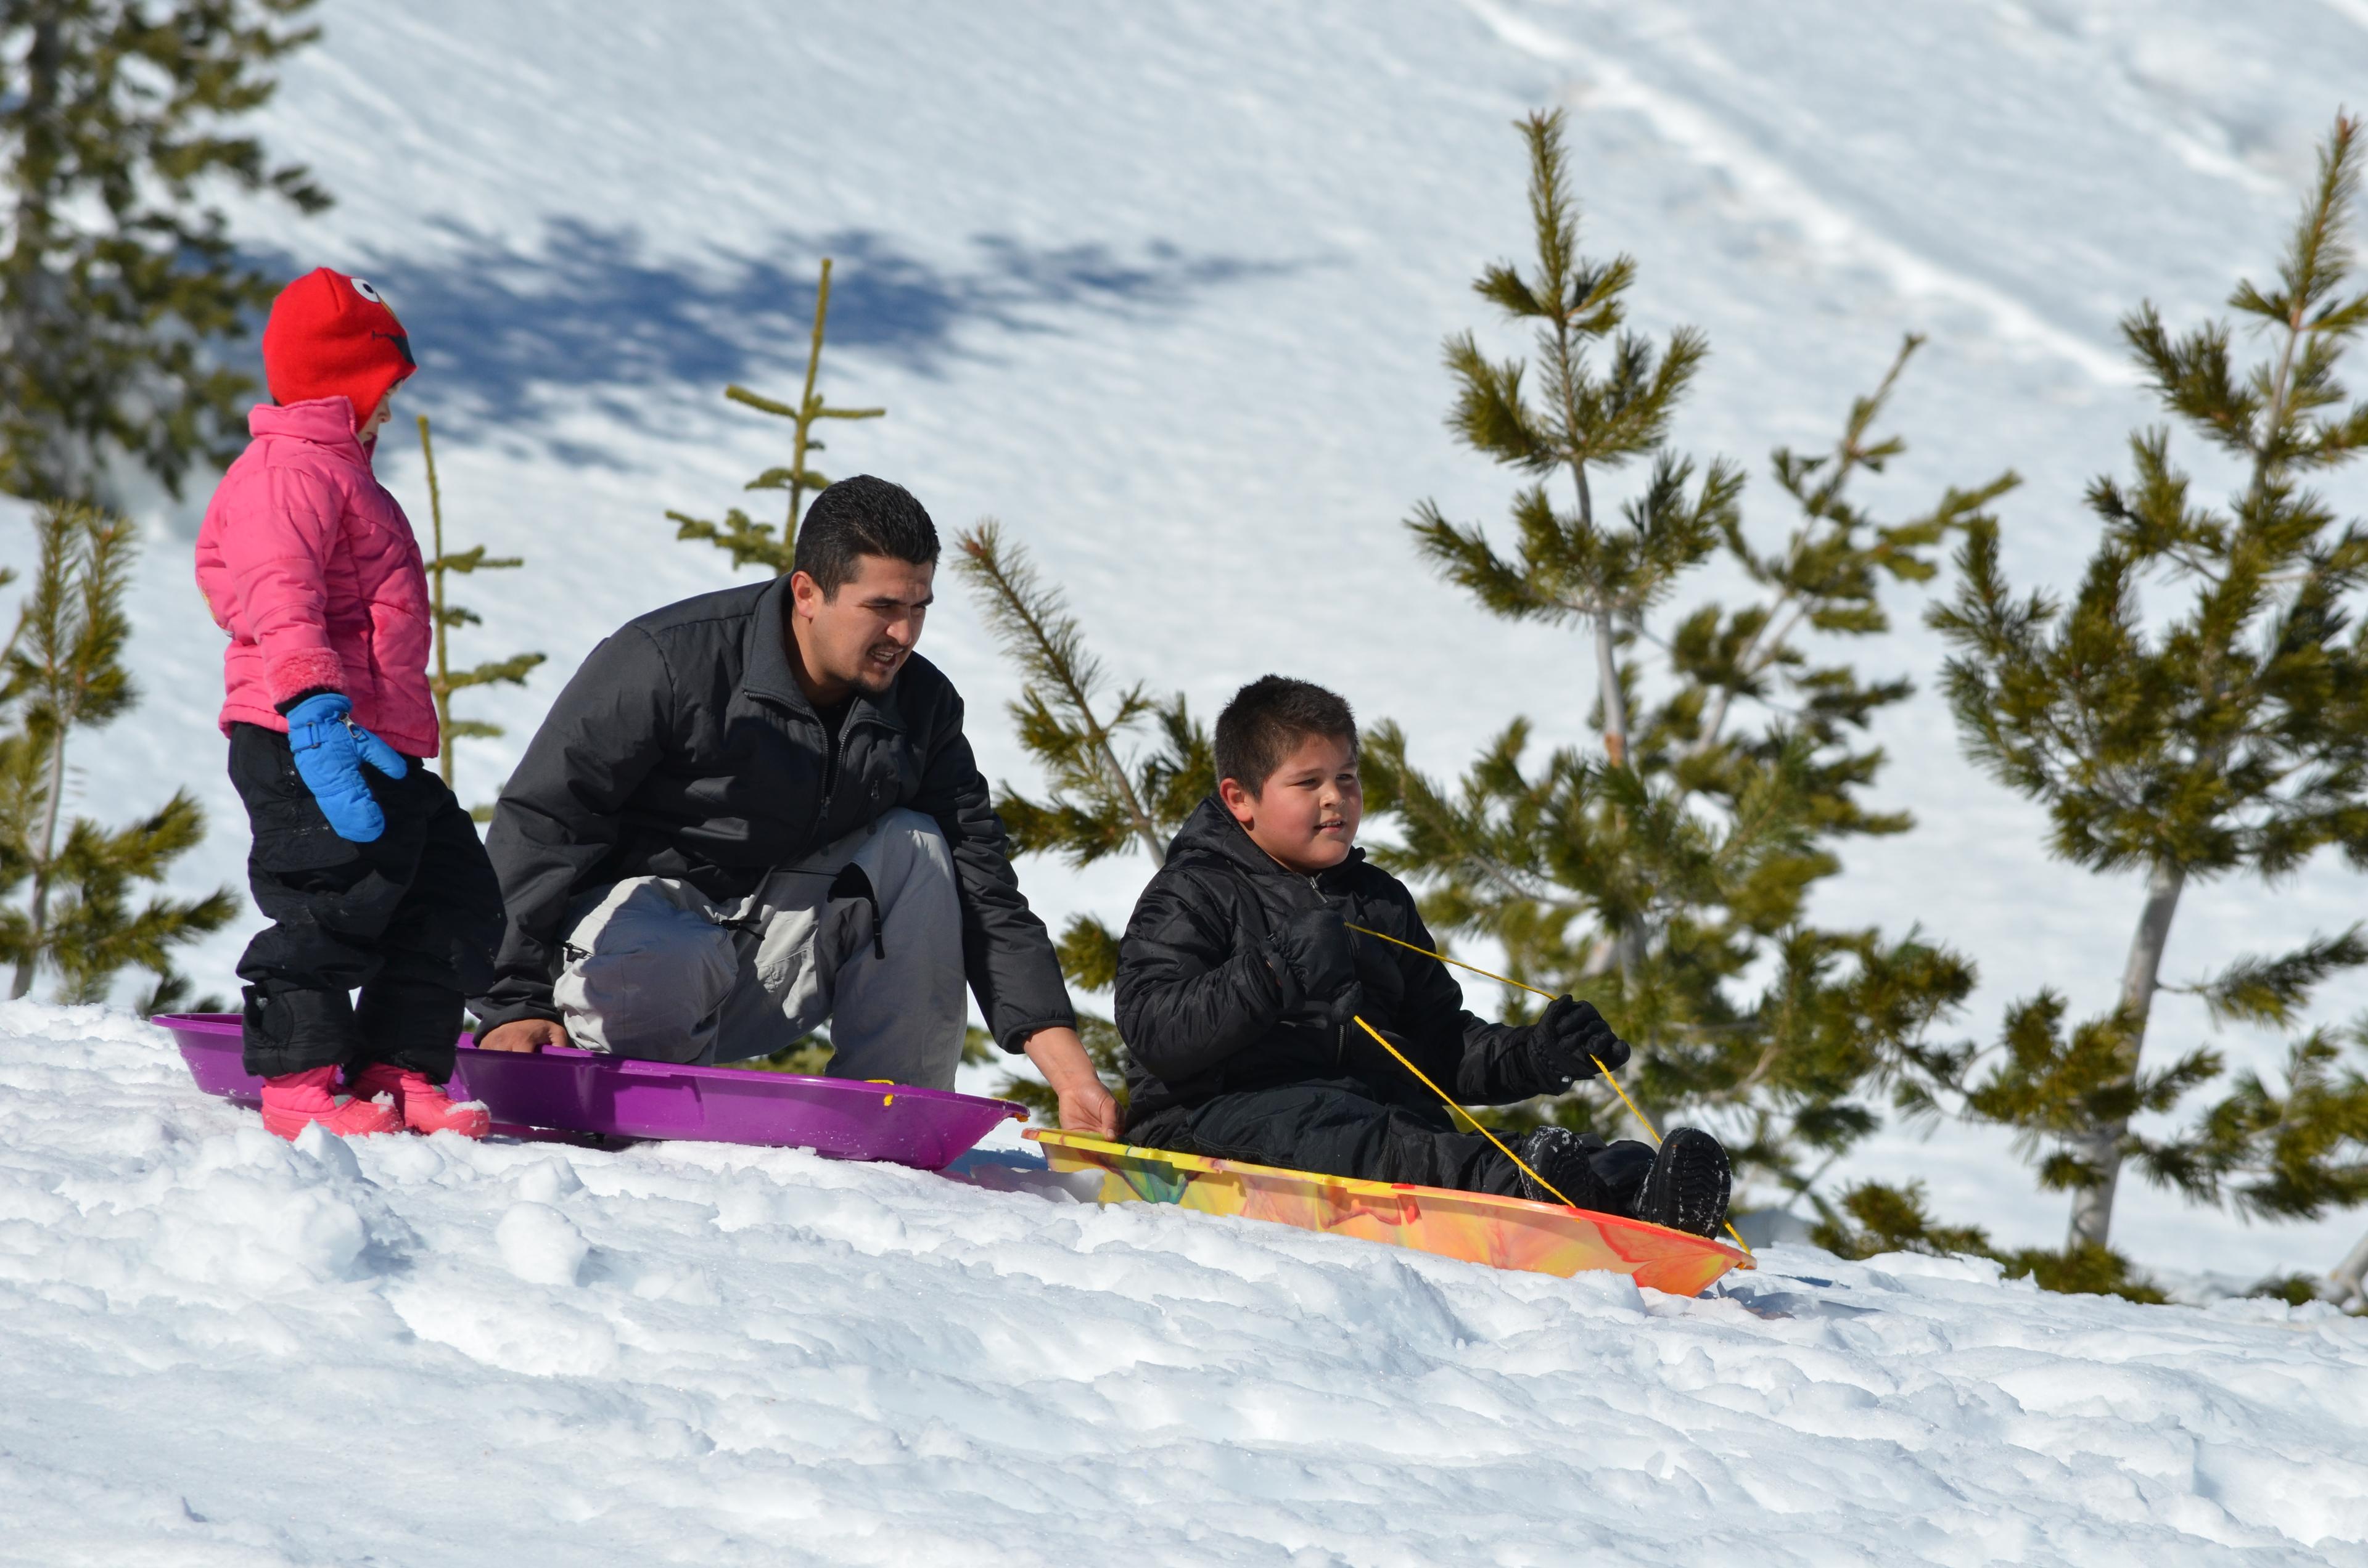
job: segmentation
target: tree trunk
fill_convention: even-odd
[[[1617,661],[1615,608],[1607,602],[1591,617],[1604,725],[1603,737],[1607,758],[1613,767],[1630,765],[1630,725]],[[1613,932],[1613,953],[1622,976],[1632,975],[1645,960],[1645,932],[1632,925]],[[1578,506],[1580,529],[1591,534],[1594,529],[1591,490],[1583,461],[1572,460],[1570,467]]]
[[[22,998],[29,992],[35,978],[39,959],[46,939],[47,904],[51,884],[57,829],[63,783],[67,726],[63,714],[53,742],[40,841],[40,855],[33,869],[33,881],[29,902],[29,937],[25,953],[18,960],[13,978],[11,999]]]
[[[791,483],[782,535],[784,550],[793,558],[797,531],[801,519],[809,441],[809,431],[815,415],[814,389],[823,346],[830,288],[832,258],[825,256],[821,261],[808,362],[795,421]],[[791,568],[784,567],[780,574],[787,575]]]
[[[2363,1277],[2368,1277],[2368,1235],[2363,1235],[2328,1276],[2332,1299],[2340,1305],[2347,1305],[2351,1300],[2363,1294]]]
[[[2127,1030],[2125,1078],[2134,1082],[2139,1067],[2151,1004],[2158,986],[2162,957],[2187,873],[2181,866],[2157,860],[2148,875],[2146,897],[2125,966],[2118,1010]],[[2097,1183],[2075,1189],[2066,1244],[2073,1246],[2109,1244],[2112,1210],[2123,1158],[2120,1146],[2127,1130],[2126,1119],[2100,1125],[2070,1141],[2072,1151],[2101,1174]]]
[[[63,390],[58,337],[63,310],[57,281],[48,267],[57,217],[58,182],[66,145],[60,108],[64,41],[59,5],[36,5],[24,64],[23,132],[14,172],[17,193],[14,242],[7,261],[14,317],[0,327],[0,339],[13,366],[10,380],[41,428],[27,494],[64,495],[77,493],[82,476],[63,426],[70,413],[49,403]]]
[[[449,668],[446,583],[450,569],[446,563],[440,506],[440,491],[432,448],[431,426],[427,415],[417,417],[427,483],[430,497],[433,552],[428,568],[431,584],[431,609],[435,674],[432,689],[439,733],[438,775],[448,789],[452,786],[454,744],[450,708],[451,687]]]
[[[1629,722],[1616,660],[1616,643],[1611,612],[1608,610],[1593,619],[1605,722],[1604,739],[1608,759],[1614,767],[1629,765]],[[1622,976],[1633,975],[1645,959],[1646,933],[1635,924],[1625,924],[1614,933],[1614,952]]]
[[[1608,757],[1614,766],[1628,765],[1628,721],[1616,658],[1616,644],[1612,613],[1608,609],[1594,618],[1594,631],[1605,727],[1604,739]]]
[[[51,224],[51,208],[63,141],[56,120],[63,39],[55,5],[39,6],[25,60],[24,133],[16,173],[17,190],[16,234],[10,265],[22,271],[39,270],[44,262]]]

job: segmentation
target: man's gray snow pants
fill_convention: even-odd
[[[768,878],[751,896],[718,905],[682,881],[647,876],[621,881],[584,904],[567,940],[552,994],[573,1042],[588,1050],[648,1060],[706,1063],[772,1054],[830,1022],[831,1075],[951,1089],[961,1055],[967,1009],[960,915],[952,855],[932,818],[900,808]]]

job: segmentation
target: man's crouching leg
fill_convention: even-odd
[[[578,920],[568,939],[552,994],[572,1042],[583,1049],[646,1060],[688,1063],[714,1059],[720,1013],[738,971],[734,932],[717,922],[716,912],[698,890],[677,880],[644,877],[620,881]]]
[[[951,1089],[960,1062],[967,1010],[960,905],[951,851],[933,818],[898,808],[771,881],[764,896],[767,911],[756,958],[754,986],[744,985],[723,1007],[725,1055],[740,1054],[733,1042],[802,1034],[827,1019],[834,1052],[827,1071],[832,1076]]]

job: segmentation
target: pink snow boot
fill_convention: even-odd
[[[365,1096],[340,1098],[334,1093],[338,1071],[334,1065],[266,1078],[262,1092],[262,1119],[268,1131],[291,1142],[308,1126],[317,1124],[335,1136],[347,1137],[403,1131],[403,1119],[393,1111]]]
[[[347,1080],[347,1088],[357,1096],[374,1098],[382,1094],[392,1094],[404,1125],[419,1134],[449,1130],[473,1140],[484,1137],[490,1130],[490,1112],[484,1105],[453,1102],[442,1086],[416,1072],[400,1069],[389,1063],[376,1062]]]

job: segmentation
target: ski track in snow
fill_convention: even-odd
[[[815,260],[838,257],[825,392],[890,417],[830,434],[825,472],[875,470],[911,483],[947,530],[996,514],[1065,585],[1112,675],[1184,689],[1204,717],[1247,677],[1274,667],[1338,683],[1368,719],[1397,719],[1427,769],[1457,770],[1515,713],[1534,719],[1541,746],[1581,739],[1593,676],[1583,638],[1487,619],[1418,565],[1398,524],[1420,497],[1496,526],[1513,483],[1449,441],[1440,338],[1470,324],[1508,353],[1467,287],[1482,263],[1525,251],[1517,116],[1565,106],[1588,250],[1639,256],[1638,325],[1702,324],[1713,354],[1674,434],[1687,449],[1746,461],[1757,528],[1786,526],[1764,465],[1771,446],[1821,447],[1908,329],[1930,335],[1894,407],[1912,453],[1868,494],[1891,517],[2011,465],[2028,483],[1999,507],[2018,583],[2073,583],[2094,534],[2078,495],[2154,411],[2120,358],[2116,317],[2146,297],[2184,326],[2272,262],[2329,117],[2368,77],[2361,0],[1966,0],[1947,6],[1600,0],[1187,0],[1132,6],[700,7],[326,0],[322,44],[294,56],[259,128],[275,153],[308,161],[340,202],[317,221],[242,205],[236,231],[258,255],[355,270],[386,286],[425,354],[380,467],[421,527],[427,508],[409,415],[434,414],[452,538],[527,557],[528,570],[459,585],[488,622],[460,636],[464,661],[536,647],[552,656],[526,687],[470,694],[508,737],[461,745],[462,795],[484,801],[583,653],[630,615],[732,580],[719,553],[671,542],[668,506],[715,516],[784,450],[776,425],[721,400],[727,379],[780,393],[798,372]],[[1893,760],[1873,803],[1917,814],[1907,837],[1852,848],[1818,913],[1834,925],[1919,926],[1977,959],[1984,984],[1958,1031],[1990,1039],[2003,1004],[2051,984],[2085,1010],[2108,1006],[2138,901],[2135,887],[2047,859],[2043,817],[1966,764],[1932,683],[1941,653],[1912,591],[1893,596],[1896,635],[1859,660],[1924,687],[1877,730]],[[176,876],[183,892],[243,882],[243,813],[218,765],[219,642],[188,578],[199,490],[150,508],[152,550],[133,603],[142,707],[72,756],[86,809],[119,821],[186,783],[215,827]],[[2060,1237],[2063,1200],[2034,1190],[2002,1135],[1888,1131],[1843,1173],[1927,1179],[1939,1211],[2021,1244]],[[2362,1219],[2254,1227],[2126,1183],[2114,1239],[2148,1266],[2252,1274],[2328,1266]],[[2283,887],[2204,886],[2182,905],[2167,971],[2180,979],[2357,919],[2362,879],[2324,862]],[[951,583],[924,647],[963,687],[987,772],[1034,788],[1001,712],[1014,678]],[[1147,869],[1133,860],[1021,869],[1047,919],[1124,914]],[[200,989],[227,995],[253,914],[191,955]],[[2201,1006],[2167,995],[2157,1011],[2165,1051],[2205,1038]],[[2317,1010],[2329,1020],[2368,1005],[2368,984],[2348,985]],[[2237,1034],[2234,1057],[2266,1063],[2268,1041]],[[2181,440],[2209,494],[2222,472]],[[2368,506],[2356,476],[2330,498]]]
[[[1759,153],[1701,103],[1651,88],[1616,61],[1592,57],[1568,40],[1488,0],[1464,0],[1467,6],[1504,40],[1543,60],[1577,66],[1582,76],[1568,91],[1581,115],[1602,108],[1633,109],[1643,116],[1672,148],[1730,182],[1743,205],[1797,224],[1811,245],[1834,267],[1864,267],[1877,273],[1900,298],[1931,307],[1969,306],[1987,317],[2000,340],[2066,360],[2102,385],[2122,385],[2135,380],[2127,362],[2084,338],[2043,321],[2029,306],[1927,256],[1917,255],[1871,231],[1804,184],[1791,169]],[[1699,47],[1685,51],[1685,63],[1704,78],[1705,92],[1733,85],[1733,68],[1712,51]]]
[[[2253,1301],[2203,1311],[2047,1296],[1962,1264],[1896,1256],[1857,1265],[1779,1247],[1725,1299],[1679,1300],[1598,1275],[1559,1282],[1236,1221],[985,1191],[912,1171],[715,1145],[647,1145],[615,1153],[438,1138],[279,1142],[251,1115],[198,1095],[161,1031],[97,1009],[8,1004],[0,1025],[0,1558],[13,1564],[611,1563],[2301,1563],[2368,1562],[2368,1323]]]

